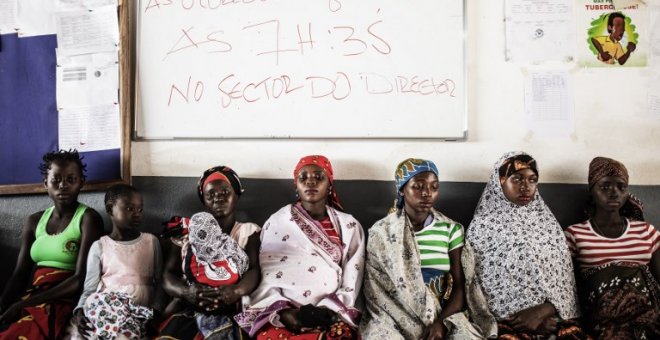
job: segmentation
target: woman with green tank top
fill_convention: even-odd
[[[40,169],[44,177],[44,185],[53,204],[50,208],[31,215],[27,220],[22,232],[21,245],[15,269],[0,298],[0,339],[57,339],[62,337],[71,315],[72,310],[85,278],[87,254],[93,242],[99,238],[103,231],[103,223],[99,214],[92,209],[78,202],[78,195],[84,183],[85,178],[84,174],[85,168],[77,151],[67,151],[61,150],[45,154]]]

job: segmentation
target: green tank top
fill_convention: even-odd
[[[35,233],[35,240],[32,245],[30,252],[32,260],[39,266],[50,267],[67,270],[74,270],[76,265],[77,257],[80,245],[81,234],[80,229],[80,222],[85,211],[88,207],[83,204],[79,204],[69,225],[60,233],[53,235],[47,234],[46,227],[48,222],[52,214],[54,207],[46,209],[38,222]]]

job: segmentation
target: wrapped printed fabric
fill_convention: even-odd
[[[251,223],[236,223],[230,235],[223,232],[221,227],[212,215],[206,212],[199,212],[188,218],[177,216],[171,218],[166,224],[166,229],[160,236],[171,238],[172,242],[181,247],[182,267],[184,278],[189,284],[198,284],[215,287],[237,283],[241,277],[249,268],[249,257],[242,247],[251,233],[259,231],[259,227]],[[160,333],[162,338],[169,334],[176,335],[182,338],[191,338],[216,336],[229,339],[240,339],[240,329],[236,327],[231,316],[223,315],[210,315],[187,309],[169,317],[161,326]]]
[[[193,280],[214,287],[236,283],[242,274],[246,272],[249,267],[249,257],[236,241],[223,231],[211,213],[201,212],[191,216],[188,234],[188,246],[185,250],[184,270],[187,280]]]
[[[101,339],[114,339],[121,336],[131,339],[141,339],[146,336],[144,327],[145,323],[153,317],[153,310],[135,303],[130,295],[125,293],[108,291],[110,292],[93,293],[87,300],[84,307],[85,315],[88,319],[94,330],[93,335]]]

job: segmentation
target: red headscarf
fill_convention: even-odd
[[[335,188],[333,184],[334,182],[333,171],[332,166],[330,162],[325,156],[319,155],[310,155],[301,158],[296,167],[293,173],[294,179],[294,184],[298,185],[297,184],[297,180],[299,171],[305,166],[310,165],[315,165],[323,169],[328,177],[331,188],[328,197],[328,201],[329,205],[338,210],[343,211],[343,207],[340,202]]]

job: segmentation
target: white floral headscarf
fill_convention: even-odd
[[[486,297],[489,309],[498,319],[504,319],[521,310],[547,302],[552,303],[563,320],[578,317],[576,289],[571,257],[561,227],[537,190],[531,202],[524,206],[519,206],[505,198],[500,182],[499,169],[505,160],[511,157],[523,154],[523,152],[511,152],[503,155],[494,166],[490,179],[482,195],[466,235],[467,240],[474,249],[477,275]]]

